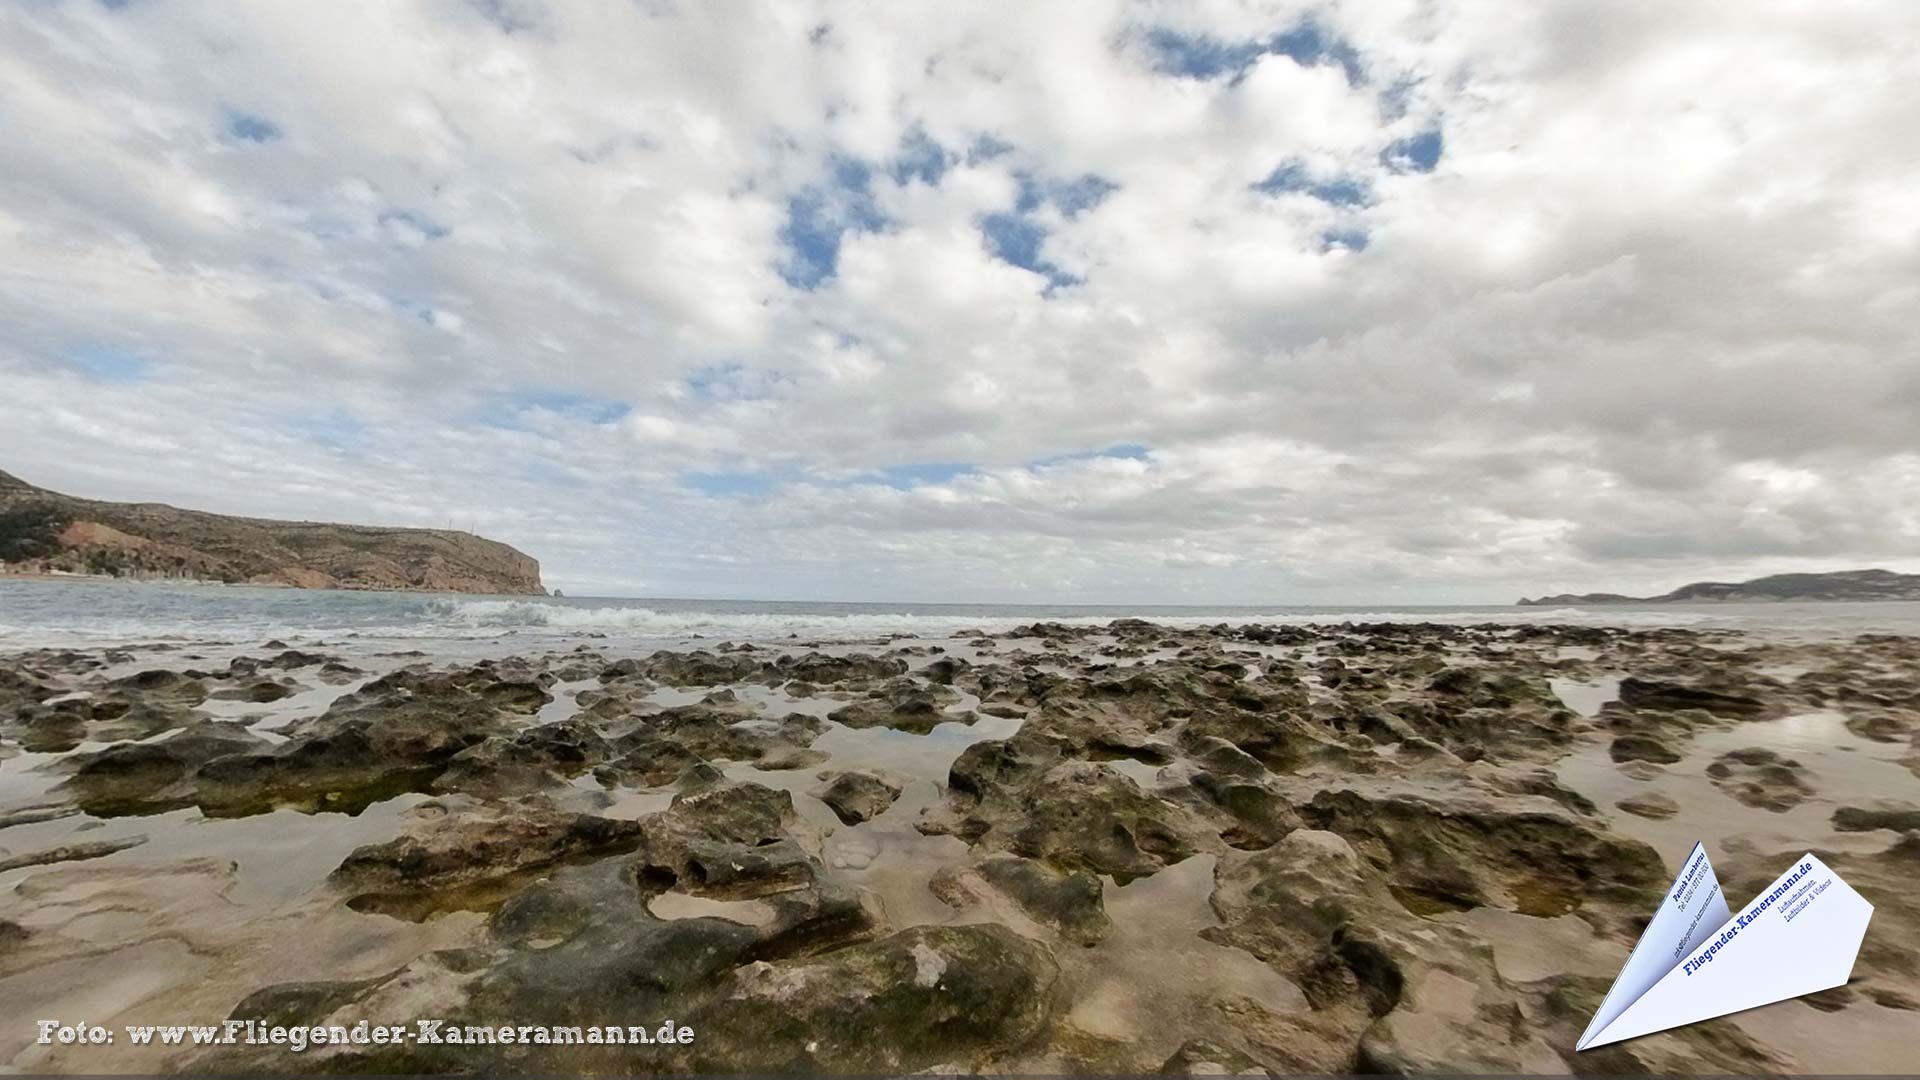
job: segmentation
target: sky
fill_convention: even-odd
[[[57,491],[254,515],[467,529],[525,549],[568,594],[864,600],[1197,603],[1494,602],[1561,590],[1661,591],[1688,581],[1873,566],[1920,572],[1920,4],[1541,2],[875,4],[338,0],[322,4],[22,0],[0,6],[0,468]]]

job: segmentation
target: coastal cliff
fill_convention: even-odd
[[[1516,601],[1521,606],[1740,602],[1920,600],[1920,576],[1878,569],[1822,573],[1798,573],[1773,575],[1739,583],[1701,582],[1686,585],[1660,596],[1636,597],[1610,593],[1563,594]]]
[[[544,594],[537,561],[512,547],[461,531],[365,526],[243,518],[149,503],[115,503],[78,498],[40,488],[0,471],[0,563],[14,570],[186,579],[311,588],[441,591],[496,594]]]

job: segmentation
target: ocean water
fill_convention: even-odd
[[[1642,627],[1724,628],[1805,637],[1829,637],[1871,632],[1920,634],[1920,603],[1808,603],[1575,607],[1427,606],[912,604],[567,597],[551,598],[308,590],[83,579],[63,581],[0,578],[0,651],[49,646],[92,646],[157,642],[348,641],[369,644],[408,642],[410,648],[438,651],[430,644],[506,640],[534,645],[603,637],[614,644],[663,646],[706,640],[858,640],[901,634],[938,637],[971,627],[993,632],[1040,620],[1086,625],[1132,616],[1176,626],[1228,623],[1311,624],[1388,621],[1460,623],[1564,623]]]

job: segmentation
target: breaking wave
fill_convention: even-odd
[[[1489,607],[1104,606],[832,603],[581,598],[485,597],[197,586],[166,583],[0,581],[0,648],[143,642],[379,641],[384,640],[467,642],[550,640],[602,636],[616,641],[672,643],[693,640],[866,640],[893,635],[940,637],[971,627],[995,634],[1034,621],[1097,625],[1133,616],[1172,627],[1257,623],[1290,625],[1380,622],[1489,623],[1552,623],[1641,627],[1720,627],[1818,636],[1873,631],[1920,634],[1920,603],[1713,605],[1677,607]]]
[[[1588,622],[1621,625],[1690,625],[1712,616],[1679,612],[1632,612],[1585,609],[1333,609],[1329,608],[1211,609],[1104,608],[1093,610],[984,606],[954,610],[829,610],[853,605],[791,605],[797,610],[663,610],[640,603],[599,606],[578,606],[538,600],[485,599],[444,602],[438,617],[446,630],[485,633],[529,629],[671,637],[699,634],[759,638],[790,635],[850,638],[905,633],[933,636],[971,628],[994,632],[1037,621],[1096,626],[1121,618],[1140,618],[1171,627],[1256,623],[1295,625],[1382,622],[1428,622],[1449,623]]]

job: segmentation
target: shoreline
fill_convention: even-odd
[[[1632,598],[1600,601],[1543,599],[1530,601],[1470,603],[1345,602],[1339,603],[1208,604],[1065,602],[948,602],[872,600],[826,600],[557,594],[546,587],[540,593],[485,593],[451,589],[437,590],[348,584],[318,587],[276,582],[229,582],[216,579],[17,570],[0,563],[0,580],[112,582],[268,589],[317,593],[371,593],[434,596],[465,596],[522,600],[551,599],[610,602],[615,604],[752,605],[816,608],[855,607],[948,609],[1020,608],[1038,611],[1082,609],[1092,612],[1130,610],[1148,614],[1180,610],[1261,611],[1289,610],[1362,611],[1400,611],[1477,609],[1550,612],[1562,608],[1602,610],[1674,609],[1752,606],[1762,608],[1796,604],[1857,605],[1920,603],[1920,597],[1767,597]]]
[[[280,638],[305,648],[319,642],[349,654],[421,648],[447,659],[499,657],[518,651],[588,644],[603,649],[689,648],[723,640],[790,648],[804,643],[880,644],[911,638],[935,640],[966,631],[1000,633],[1041,620],[1085,629],[1120,619],[1147,619],[1181,632],[1268,625],[1323,631],[1388,625],[1612,627],[1739,630],[1769,640],[1838,641],[1866,634],[1920,634],[1920,603],[1716,605],[1623,609],[1534,609],[1462,606],[1339,608],[1165,608],[963,604],[832,604],[579,597],[542,601],[532,597],[330,590],[168,588],[165,583],[112,584],[93,578],[91,589],[0,577],[0,652],[50,645],[95,648],[164,641],[183,647]]]

